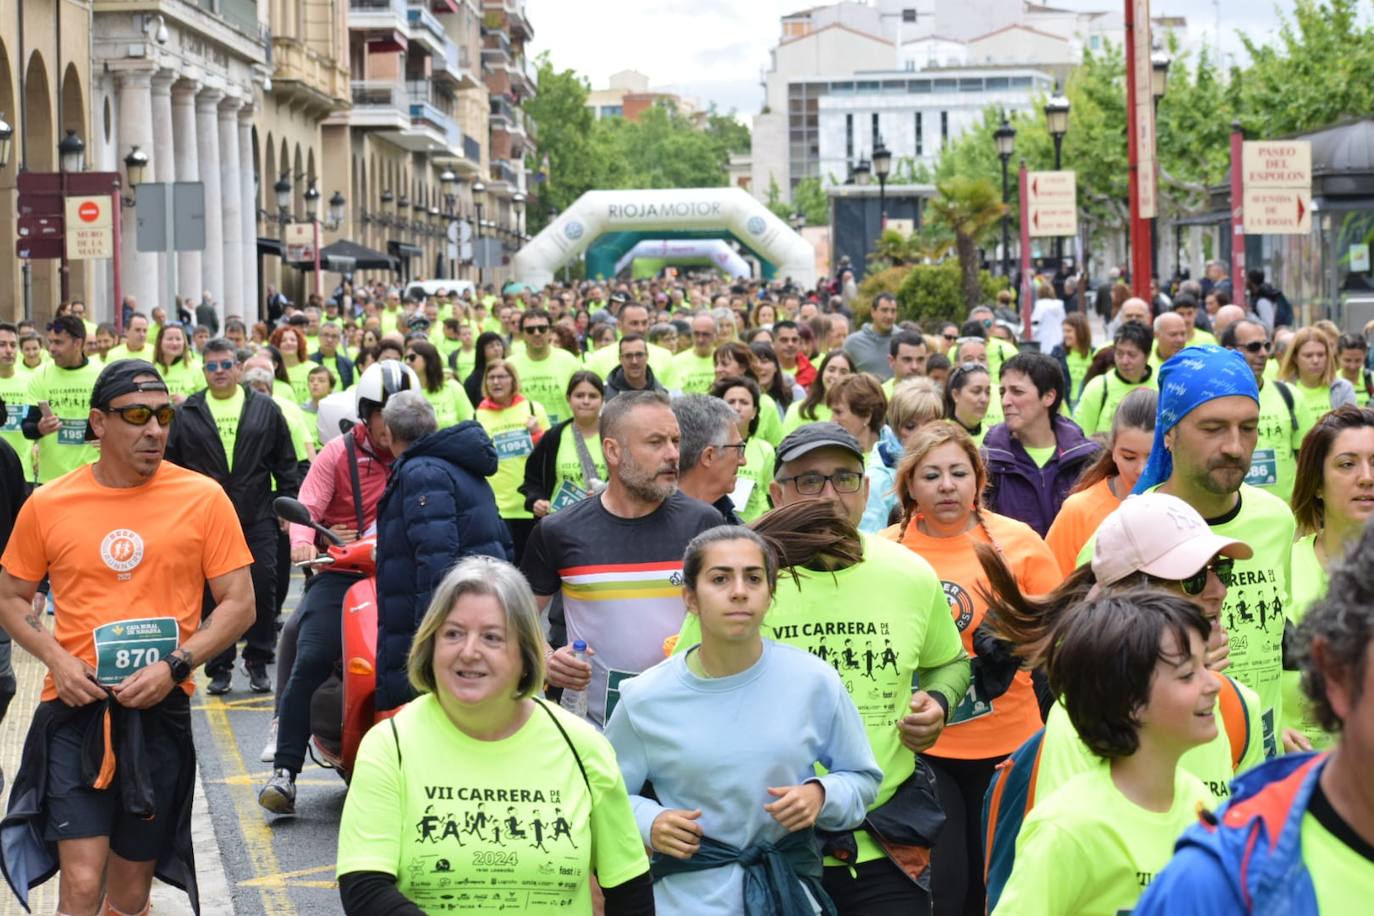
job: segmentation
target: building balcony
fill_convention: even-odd
[[[376,52],[403,51],[407,49],[410,25],[406,0],[349,0],[348,28],[352,30],[367,33],[368,50]]]
[[[471,59],[466,48],[447,40],[444,50],[444,54],[433,56],[433,75],[437,81],[447,83],[453,91],[472,89],[481,85],[481,80],[472,68]]]
[[[503,97],[499,95],[492,95],[489,99],[489,110],[491,126],[494,130],[498,127],[506,128],[513,122],[514,114],[514,107]]]
[[[350,126],[400,132],[410,127],[409,99],[404,85],[398,81],[353,81],[351,85],[352,110],[347,113],[346,121]]]
[[[411,81],[407,86],[409,130],[403,132],[397,143],[412,151],[448,156],[452,156],[462,149],[463,135],[452,115],[439,106],[431,85],[426,81]]]
[[[510,162],[499,159],[493,159],[490,164],[490,179],[495,184],[509,186],[503,190],[511,191],[518,188],[518,173]],[[500,187],[495,190],[502,190]]]
[[[513,58],[507,69],[510,77],[512,88],[523,98],[530,98],[534,96],[537,90],[537,77],[526,57]]]
[[[512,58],[512,50],[510,40],[503,32],[484,28],[482,32],[482,59],[484,65],[505,67],[509,65]]]
[[[351,97],[351,86],[348,72],[340,68],[335,61],[320,54],[297,38],[273,36],[273,53],[274,69],[272,74],[274,94],[310,105],[336,110],[347,106]]]
[[[524,0],[483,0],[483,12],[493,21],[499,22],[513,37],[522,42],[532,39],[534,34],[526,13]]]
[[[455,14],[460,12],[461,4],[460,0],[431,0],[429,5],[431,10],[437,14]]]
[[[451,43],[442,24],[425,6],[413,3],[407,8],[408,34],[412,46],[419,46],[437,60],[445,55],[445,45]]]

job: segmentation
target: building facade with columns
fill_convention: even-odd
[[[89,147],[91,168],[123,172],[125,159],[136,146],[150,157],[145,182],[200,182],[204,189],[204,249],[166,254],[138,250],[139,213],[136,206],[123,210],[122,290],[146,312],[159,305],[174,317],[176,297],[198,303],[208,295],[222,321],[226,315],[252,316],[258,282],[253,125],[262,104],[263,81],[269,76],[270,37],[255,3],[222,3],[217,14],[182,0],[162,0],[137,11],[104,10],[96,3],[91,48],[96,69],[91,96],[99,129]],[[112,296],[112,276],[97,284],[97,299]],[[114,303],[97,305],[98,314],[113,314]]]
[[[91,104],[92,64],[89,48],[92,36],[90,0],[27,0],[0,3],[0,117],[13,131],[8,159],[0,167],[0,316],[9,321],[30,317],[41,324],[51,317],[60,299],[62,286],[62,264],[56,260],[20,260],[16,257],[19,223],[17,184],[20,171],[55,172],[59,167],[57,145],[71,130],[89,146],[97,112]],[[91,303],[100,285],[95,280],[99,262],[79,261],[67,265],[67,295]]]

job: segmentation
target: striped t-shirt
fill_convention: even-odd
[[[588,719],[601,728],[619,697],[619,683],[663,660],[663,641],[680,630],[685,612],[682,596],[682,558],[687,543],[700,532],[722,524],[721,515],[709,505],[676,492],[651,514],[635,519],[620,518],[606,510],[600,498],[586,499],[541,520],[530,536],[521,567],[537,596],[561,595],[567,627],[567,641],[582,640],[597,654],[591,657],[592,677],[588,692]]]

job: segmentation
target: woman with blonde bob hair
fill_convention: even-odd
[[[408,677],[420,696],[363,738],[340,825],[337,873],[345,913],[421,913],[442,908],[455,878],[519,894],[526,913],[592,914],[589,877],[594,875],[603,891],[607,916],[653,913],[653,897],[647,862],[615,755],[609,743],[588,724],[537,697],[544,680],[543,641],[534,597],[524,577],[510,563],[486,557],[462,559],[442,580],[415,635],[408,661]]]
[[[1322,329],[1311,327],[1299,328],[1283,355],[1278,372],[1278,380],[1291,384],[1297,396],[1296,412],[1299,434],[1304,437],[1329,410],[1348,404],[1358,406],[1353,384],[1337,375],[1336,346]]]
[[[966,696],[950,713],[944,733],[922,757],[935,773],[938,797],[947,819],[932,859],[932,891],[936,914],[984,913],[983,856],[980,824],[984,795],[997,765],[1041,727],[1039,707],[1028,671],[988,664],[979,654],[983,640],[974,638],[987,612],[987,579],[978,558],[977,545],[991,545],[1007,564],[1022,594],[1037,595],[1051,592],[1062,578],[1053,555],[1038,534],[1025,523],[989,511],[981,505],[988,474],[973,439],[957,424],[933,423],[914,432],[893,482],[903,517],[895,539],[938,569],[951,613],[972,663],[973,676]]]

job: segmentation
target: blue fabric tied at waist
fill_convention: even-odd
[[[734,864],[744,870],[743,916],[815,916],[817,905],[824,916],[836,916],[836,908],[822,887],[822,859],[810,829],[791,833],[776,843],[758,843],[743,849],[703,836],[697,853],[686,861],[656,853],[651,860],[651,871],[655,880],[672,875],[702,871]]]

